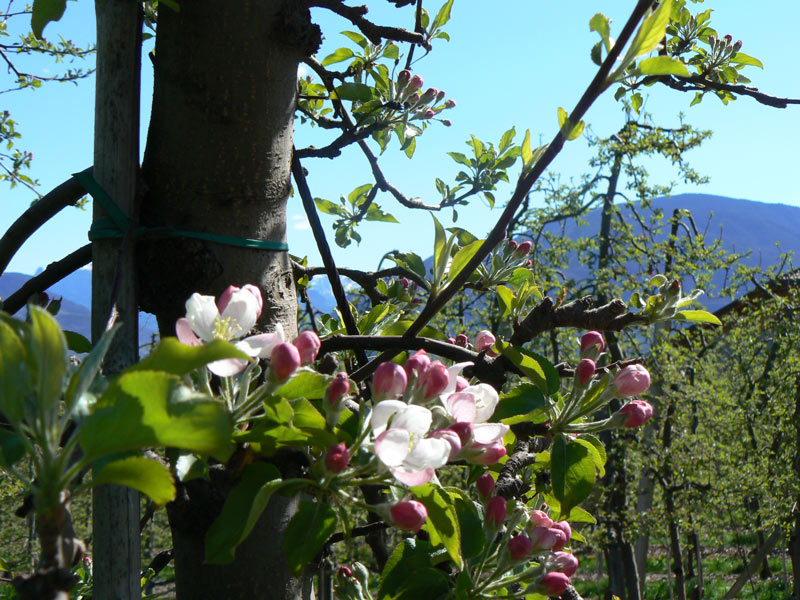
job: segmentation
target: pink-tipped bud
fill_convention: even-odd
[[[321,345],[320,339],[316,333],[312,331],[304,331],[291,343],[298,349],[301,359],[301,364],[305,366],[314,362],[319,352]]]
[[[429,109],[424,112],[423,117],[423,118],[428,119],[429,119],[433,118],[436,114],[436,113],[433,109]]]
[[[420,100],[421,96],[418,92],[415,92],[408,98],[408,102],[413,105],[417,104]]]
[[[639,364],[633,364],[625,367],[614,376],[611,383],[611,387],[617,396],[624,397],[629,397],[638,395],[646,391],[650,386],[650,375],[646,368]]]
[[[403,530],[411,531],[417,533],[425,523],[427,519],[427,511],[424,505],[418,501],[414,500],[408,500],[399,502],[390,508],[391,521],[394,525]]]
[[[570,579],[566,574],[556,571],[545,574],[541,579],[540,579],[535,589],[546,596],[560,596],[565,592],[570,584]]]
[[[527,256],[530,252],[532,248],[532,242],[527,240],[519,244],[515,252],[520,256]]]
[[[404,368],[406,373],[409,378],[413,375],[419,376],[421,372],[423,372],[432,361],[424,350],[419,350],[407,359]]]
[[[455,338],[453,337],[449,337],[448,339],[448,343],[455,345]]]
[[[327,392],[327,400],[332,405],[336,405],[342,397],[349,393],[350,389],[350,383],[347,374],[343,372],[339,372],[334,378],[334,379],[329,386]]]
[[[349,566],[343,565],[339,567],[338,574],[340,577],[347,578],[351,578],[353,575],[352,569]]]
[[[532,510],[530,516],[530,521],[533,527],[540,527],[549,528],[553,526],[553,521],[544,511],[540,510]]]
[[[636,399],[623,406],[618,412],[627,416],[623,425],[628,428],[632,428],[639,427],[651,418],[653,414],[653,409],[651,405],[645,401]]]
[[[586,387],[591,382],[596,370],[596,365],[594,361],[588,358],[584,358],[579,361],[575,371],[575,380],[578,386],[582,388]]]
[[[454,108],[457,104],[455,100],[453,99],[448,99],[445,103],[445,107],[449,109],[450,108]]]
[[[521,560],[528,556],[533,551],[533,545],[529,537],[523,534],[519,534],[512,537],[508,542],[507,547],[510,555],[513,560]]]
[[[439,361],[432,361],[419,377],[419,381],[424,391],[424,398],[428,399],[439,395],[446,389],[449,383],[449,374],[446,366]]]
[[[407,289],[409,287],[410,283],[409,279],[405,278],[406,277],[402,277],[398,279],[398,282],[403,289]]]
[[[565,535],[566,539],[565,543],[569,541],[572,535],[572,530],[570,525],[567,521],[563,520],[553,524],[552,529],[561,530]],[[560,548],[556,548],[556,550],[560,550]]]
[[[373,379],[373,392],[377,399],[384,399],[388,397],[393,397],[401,394],[405,391],[407,384],[407,378],[406,371],[398,364],[391,362],[383,362],[376,370]]]
[[[446,92],[443,90],[439,90],[436,97],[436,101],[437,103],[442,101],[445,97],[446,96]]]
[[[403,69],[398,73],[397,80],[398,87],[403,87],[408,83],[411,78],[411,72],[407,69]]]
[[[552,529],[542,526],[532,527],[530,531],[530,538],[535,549],[540,550],[550,550],[557,544],[560,538]],[[560,532],[562,538],[564,532]]]
[[[501,496],[494,496],[488,500],[486,511],[486,522],[491,528],[499,528],[505,520],[507,509],[507,500]]]
[[[728,34],[727,34],[722,38],[725,40],[726,44],[731,44],[732,40],[733,40],[732,35]]]
[[[282,342],[274,347],[271,354],[271,362],[270,367],[275,376],[278,381],[283,381],[289,378],[297,369],[301,363],[300,353],[292,343]]]
[[[579,564],[579,560],[573,554],[560,551],[553,556],[552,561],[556,566],[556,570],[570,577],[577,571]]]
[[[462,446],[466,446],[471,440],[473,436],[473,425],[468,422],[456,422],[450,426],[450,429],[456,433],[461,441]]]
[[[333,473],[340,473],[346,469],[350,459],[350,454],[346,447],[345,443],[340,443],[329,448],[325,456],[324,462],[327,469]]]
[[[414,92],[419,90],[424,86],[424,82],[423,78],[419,75],[415,75],[409,80],[408,87],[409,91]]]
[[[436,88],[431,87],[426,90],[422,96],[420,100],[424,105],[430,103],[436,99],[438,92]]]
[[[441,119],[441,122],[444,126],[449,127],[453,124],[452,123],[450,120],[446,119]]]
[[[518,247],[518,243],[514,240],[513,239],[509,239],[506,243],[506,250],[511,253],[515,253]]]
[[[461,440],[458,434],[450,428],[445,429],[439,429],[432,432],[429,437],[446,440],[450,445],[450,449],[449,460],[453,460],[460,453],[462,446]]]
[[[468,338],[466,335],[462,333],[463,334],[457,334],[455,338],[455,341],[456,345],[463,347],[467,346],[469,342]]]
[[[476,485],[479,495],[484,499],[490,498],[493,493],[496,486],[496,482],[490,473],[485,473],[477,478]]]
[[[580,346],[581,357],[596,360],[598,356],[602,353],[605,348],[605,341],[601,333],[597,331],[590,331],[582,336]]]
[[[459,392],[469,387],[469,382],[464,376],[458,375],[456,379],[456,387],[454,391]]]
[[[486,351],[490,349],[495,343],[496,339],[494,335],[491,331],[487,330],[481,330],[476,336],[474,344],[475,349],[479,352]]]
[[[506,455],[507,451],[501,440],[488,444],[473,443],[470,449],[477,452],[469,457],[469,461],[476,464],[489,465],[495,465],[502,457]]]

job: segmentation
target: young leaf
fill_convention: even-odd
[[[171,336],[162,339],[152,352],[144,359],[129,368],[126,372],[147,371],[163,371],[175,375],[182,376],[217,360],[233,358],[249,360],[249,356],[227,341],[219,339],[199,346],[187,346]]]
[[[483,243],[483,240],[477,240],[461,248],[453,258],[449,269],[448,276],[451,280],[456,277],[477,252]]]
[[[31,305],[29,309],[29,316],[31,321],[30,334],[26,339],[29,356],[33,359],[35,366],[35,388],[41,408],[46,411],[51,410],[60,401],[67,365],[67,347],[66,340],[55,318],[45,309]]]
[[[338,49],[329,55],[322,61],[322,65],[325,66],[343,61],[353,57],[355,55],[352,49],[345,47],[343,47]]]
[[[763,63],[758,59],[741,52],[739,52],[730,59],[730,62],[735,64],[756,66],[763,69]]]
[[[706,323],[716,325],[722,325],[722,322],[712,313],[702,310],[687,310],[683,311],[680,311],[672,317],[675,320],[683,320],[696,323]]]
[[[596,475],[595,463],[590,451],[584,444],[580,444],[573,441],[568,442],[560,435],[555,438],[551,451],[551,465],[553,494],[559,501],[561,505],[560,515],[564,518],[568,518],[571,508],[576,506],[588,496],[595,483]]]
[[[492,416],[492,421],[505,422],[508,424],[512,424],[526,420],[525,417],[534,411],[545,406],[545,398],[541,391],[536,385],[530,384],[522,384],[514,387],[507,393],[501,395],[500,400]],[[514,417],[523,417],[519,419],[515,419],[509,423],[508,419],[512,419]]]
[[[231,490],[226,499],[220,514],[207,531],[205,543],[205,562],[219,564],[232,562],[235,556],[235,549],[249,534],[266,507],[272,494],[277,491],[283,482],[279,471],[274,465],[263,462],[254,462],[247,466],[242,473],[241,479]]]
[[[332,507],[326,503],[301,500],[299,510],[292,518],[286,530],[283,545],[285,557],[290,570],[297,576],[301,573],[306,564],[314,558],[321,549],[327,540],[335,531],[337,522],[336,514]]]
[[[432,484],[425,484],[411,488],[412,494],[426,507],[428,514],[428,520],[425,526],[431,538],[431,543],[435,546],[442,543],[458,568],[462,566],[460,531],[458,519],[452,498],[443,490]]]
[[[92,344],[87,338],[77,332],[65,330],[63,332],[66,340],[68,349],[73,352],[81,354],[90,352],[92,349]]]
[[[159,462],[140,456],[132,456],[104,464],[94,475],[92,479],[92,486],[104,484],[114,484],[123,485],[136,490],[148,496],[158,506],[162,506],[174,499],[176,491],[172,476],[169,470]]]
[[[32,9],[31,24],[32,31],[37,38],[42,38],[43,29],[50,22],[60,20],[64,13],[66,8],[66,0],[34,0]]]
[[[372,98],[372,88],[365,84],[353,82],[345,82],[336,87],[335,91],[337,95],[341,100],[345,100],[366,102]]]
[[[629,61],[637,57],[650,52],[655,49],[658,45],[663,40],[672,10],[673,0],[662,0],[653,13],[644,19],[623,61],[623,64],[630,64]]]
[[[275,392],[275,395],[289,399],[305,398],[310,399],[319,399],[323,397],[328,386],[330,378],[324,375],[315,372],[305,371],[296,374],[286,383]]]
[[[67,409],[71,411],[74,404],[84,393],[88,391],[92,383],[99,372],[104,358],[112,341],[114,336],[121,326],[121,323],[117,323],[110,330],[106,331],[87,357],[84,358],[77,372],[72,376],[65,394],[65,402]]]
[[[600,36],[607,52],[611,50],[610,31],[610,19],[601,13],[596,13],[590,20],[590,31],[596,31]]]
[[[357,32],[351,31],[341,31],[342,35],[346,36],[358,45],[365,50],[368,48],[369,44],[368,40],[361,34]]]
[[[437,29],[443,26],[449,21],[450,17],[451,9],[453,4],[453,0],[447,0],[441,7],[438,12],[432,23],[433,29]]]
[[[431,557],[432,549],[429,543],[411,538],[406,538],[401,541],[392,553],[383,570],[376,600],[437,600],[445,596],[449,589],[448,580],[442,572],[434,568]]]
[[[678,59],[670,56],[655,56],[643,60],[638,63],[637,68],[638,72],[643,75],[674,75],[678,76],[689,77],[690,74],[685,64]]]
[[[12,326],[4,320],[0,320],[0,391],[0,412],[13,424],[17,424],[22,418],[22,400],[32,387],[32,380],[25,361],[26,351],[22,341]]]

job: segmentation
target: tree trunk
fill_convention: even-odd
[[[94,163],[93,176],[126,216],[134,218],[139,161],[139,120],[141,56],[141,8],[136,2],[96,1],[97,27],[97,58]],[[131,600],[140,598],[140,577],[139,494],[128,487],[106,485],[93,489],[93,515],[94,597],[98,600]],[[98,239],[92,245],[92,337],[95,342],[103,335],[110,312],[114,310],[123,327],[117,333],[104,362],[104,372],[108,375],[118,373],[138,360],[138,318],[135,291],[134,253],[132,240],[122,243],[117,239]],[[96,201],[93,208],[95,219],[106,217]]]
[[[154,65],[154,98],[143,169],[146,191],[141,222],[150,227],[165,226],[188,231],[276,242],[286,242],[286,206],[289,190],[298,61],[317,50],[321,35],[303,4],[287,0],[239,0],[222,3],[205,0],[181,2],[179,13],[160,6]],[[175,320],[184,315],[186,299],[194,292],[218,296],[228,285],[257,284],[264,296],[264,309],[257,327],[269,332],[280,322],[291,339],[296,333],[297,305],[288,254],[184,237],[166,237],[139,244],[141,307],[156,315],[162,335],[173,335]],[[283,558],[282,535],[296,502],[275,497],[248,539],[238,549],[234,563],[222,566],[203,564],[204,536],[224,502],[224,492],[210,482],[194,481],[168,509],[174,542],[177,598],[189,600],[213,599],[240,600],[265,599],[284,600],[306,597],[311,589],[289,573]]]

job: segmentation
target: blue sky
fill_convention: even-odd
[[[444,90],[459,103],[448,115],[453,124],[450,128],[434,125],[420,138],[415,158],[409,161],[393,144],[380,159],[387,178],[407,194],[435,203],[438,195],[432,182],[437,176],[451,183],[458,170],[446,151],[463,151],[470,134],[495,143],[506,129],[515,126],[520,137],[529,128],[535,140],[549,141],[557,127],[556,108],[572,108],[596,70],[588,55],[597,38],[587,25],[592,15],[600,11],[613,19],[614,33],[620,30],[632,2],[575,0],[568,5],[520,0],[508,0],[491,3],[456,0],[448,29],[452,42],[437,41],[432,53],[414,66],[427,84]],[[796,177],[800,164],[800,106],[773,110],[744,97],[726,107],[710,95],[699,105],[689,108],[690,95],[653,87],[646,106],[660,124],[676,125],[681,111],[692,126],[714,130],[714,137],[689,156],[694,167],[712,180],[701,188],[678,185],[676,192],[700,192],[800,206]],[[2,109],[10,110],[24,136],[18,145],[34,152],[33,176],[40,180],[42,193],[90,164],[92,155],[93,77],[78,84],[52,84],[41,89],[2,95]],[[800,84],[796,60],[796,25],[800,20],[800,2],[778,1],[757,5],[745,0],[707,0],[702,4],[690,5],[693,9],[714,8],[712,23],[721,35],[728,33],[744,41],[743,51],[761,59],[766,69],[748,68],[752,83],[768,93],[800,98]],[[382,254],[392,249],[413,250],[426,257],[432,246],[432,227],[429,215],[401,208],[389,196],[378,195],[378,203],[402,222],[364,227],[362,244],[334,252],[338,265],[374,270]],[[91,212],[68,208],[30,240],[10,265],[10,270],[30,273],[86,243]],[[335,200],[371,179],[368,164],[353,147],[335,161],[316,159],[305,161],[313,195]],[[47,37],[62,35],[83,44],[94,37],[93,1],[70,2],[65,18],[45,29]],[[291,253],[309,256],[310,264],[320,264],[298,197],[289,201],[288,222]],[[623,119],[619,105],[608,93],[589,111],[586,120],[596,135],[606,136],[618,129]],[[591,152],[583,139],[568,144],[550,169],[566,177],[582,175]],[[486,232],[499,214],[477,199],[470,207],[460,209],[458,224],[480,236]],[[320,58],[349,42],[337,33],[353,26],[321,9],[312,13],[326,35]],[[4,230],[30,203],[34,196],[24,188],[4,189],[0,225]],[[411,27],[411,8],[397,9],[384,0],[368,0],[372,20]],[[145,140],[153,71],[145,58],[142,93],[142,147]],[[655,162],[649,165],[656,180],[668,181],[675,177],[667,165]],[[297,147],[321,141],[298,124],[296,132]],[[496,193],[499,204],[511,194],[508,185]],[[54,66],[38,62],[30,67],[43,74]],[[449,226],[450,211],[439,217]],[[439,3],[429,3],[429,10],[435,14]],[[332,220],[323,214],[327,228]]]

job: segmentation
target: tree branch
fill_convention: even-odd
[[[659,82],[673,89],[680,91],[706,91],[711,90],[724,91],[743,96],[748,96],[765,105],[776,108],[786,108],[790,105],[800,104],[800,99],[777,97],[761,92],[756,88],[751,86],[730,84],[712,81],[700,75],[690,77],[674,76],[657,78]]]
[[[326,545],[343,541],[349,539],[366,536],[376,532],[382,531],[388,528],[388,524],[382,521],[369,523],[363,526],[355,527],[352,529],[350,534],[347,539],[342,531],[334,534],[327,540]]]
[[[24,306],[30,296],[43,291],[83,266],[91,262],[91,244],[87,244],[60,260],[49,264],[43,272],[27,281],[23,286],[3,302],[2,309],[10,314],[14,314]]]
[[[347,6],[340,0],[310,0],[307,6],[325,8],[348,20],[353,24],[375,45],[380,45],[384,39],[401,42],[406,42],[422,46],[427,50],[431,49],[429,44],[424,35],[401,28],[377,25],[363,17],[368,11],[368,6]]]
[[[0,273],[4,272],[10,261],[19,249],[36,230],[66,206],[75,204],[87,193],[75,177],[70,177],[34,203],[10,226],[0,240]],[[90,167],[83,172],[91,171]]]

